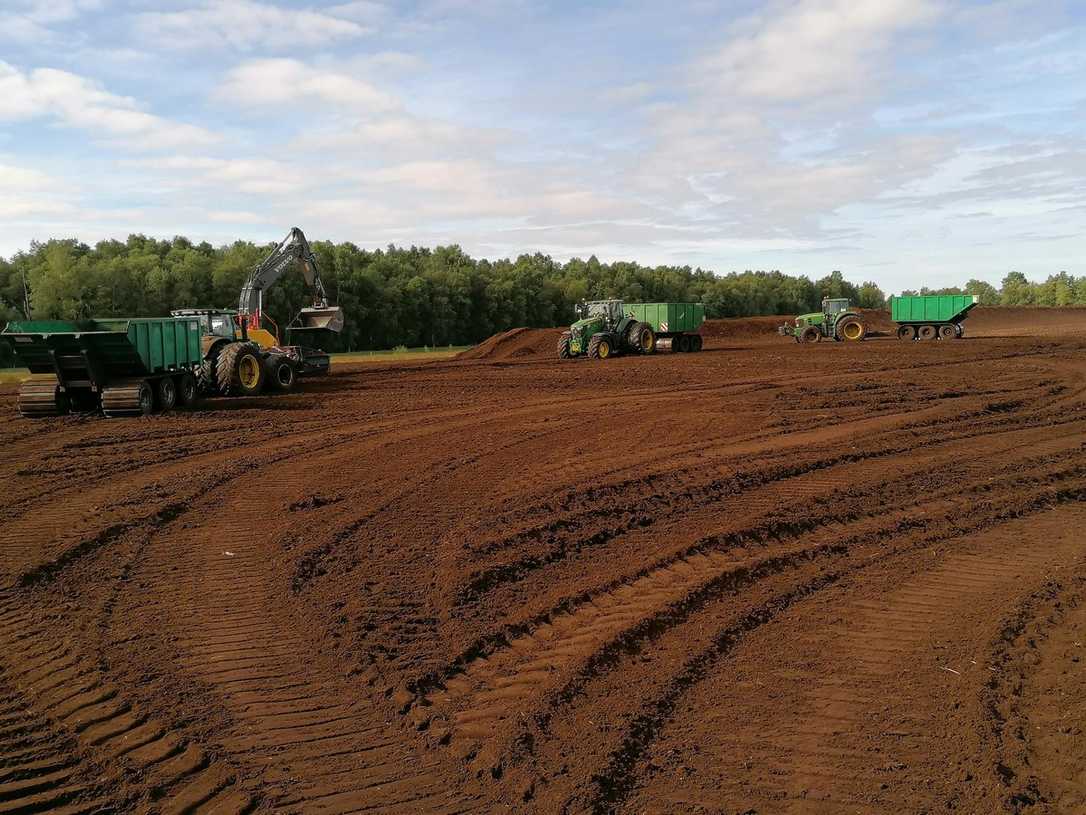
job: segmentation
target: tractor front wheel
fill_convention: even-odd
[[[571,346],[571,336],[570,332],[563,332],[560,337],[557,344],[557,352],[558,358],[564,360],[572,357]]]
[[[822,337],[821,330],[816,326],[807,326],[799,336],[799,341],[803,343],[816,343],[821,341]]]
[[[592,337],[589,343],[588,350],[588,357],[595,359],[608,359],[612,354],[613,350],[610,338],[602,334],[597,334]]]

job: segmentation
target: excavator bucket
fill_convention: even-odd
[[[324,308],[310,307],[302,308],[298,316],[298,321],[302,328],[324,329],[338,333],[344,328],[344,315],[341,308],[333,306]]]

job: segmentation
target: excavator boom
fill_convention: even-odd
[[[344,314],[339,307],[329,305],[315,256],[303,232],[297,227],[293,227],[290,232],[251,273],[242,288],[239,300],[239,313],[251,328],[258,329],[260,325],[263,291],[272,285],[290,268],[296,267],[300,270],[312,296],[311,305],[301,309],[295,320],[300,328],[313,329],[318,328],[338,332],[344,328]]]

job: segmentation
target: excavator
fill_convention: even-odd
[[[198,387],[207,395],[256,395],[267,387],[281,391],[292,391],[299,377],[328,373],[330,362],[328,354],[310,345],[280,344],[276,323],[263,312],[263,292],[293,267],[300,270],[311,294],[311,305],[302,308],[288,327],[291,339],[318,331],[340,332],[345,325],[342,308],[330,305],[319,271],[315,256],[302,230],[294,226],[290,232],[248,276],[241,290],[237,311],[218,309],[181,309],[170,312],[174,317],[196,317],[201,320],[203,361],[197,376]]]

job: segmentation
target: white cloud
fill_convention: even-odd
[[[179,11],[140,13],[136,19],[136,31],[140,37],[152,40],[161,47],[183,49],[229,48],[246,51],[321,46],[335,41],[355,39],[370,34],[370,29],[344,14],[333,14],[311,9],[289,9],[252,0],[208,0],[202,4]]]
[[[135,101],[106,91],[94,81],[69,72],[42,67],[26,73],[0,60],[0,120],[20,120],[41,117],[53,118],[66,126],[88,130],[95,138],[104,137],[121,142],[134,149],[159,149],[187,145],[208,145],[218,140],[214,135],[203,128],[171,121],[139,110]]]
[[[871,3],[852,0],[800,0],[774,6],[739,23],[727,43],[698,66],[706,82],[725,93],[773,101],[792,101],[812,99],[823,95],[867,90],[875,82],[874,69],[887,55],[894,36],[937,20],[939,7],[934,0],[880,0]]]
[[[390,111],[400,106],[396,99],[368,82],[340,71],[319,69],[295,59],[253,59],[232,69],[216,91],[217,98],[235,103],[252,106],[275,106],[298,102],[322,103],[332,106],[337,110],[345,108],[354,111]]]

